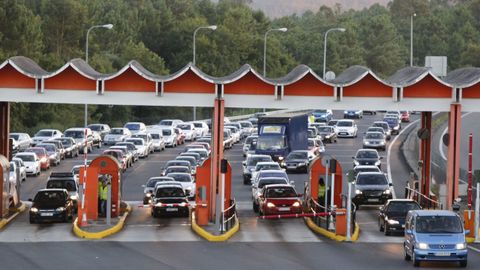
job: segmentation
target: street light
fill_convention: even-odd
[[[324,42],[324,50],[323,67],[323,79],[327,79],[325,78],[326,70],[326,61],[327,43],[327,39],[329,32],[333,31],[337,31],[344,32],[347,30],[344,28],[331,28],[325,33]]]
[[[205,26],[199,27],[194,31],[193,36],[193,62],[192,60],[194,67],[196,63],[196,47],[195,43],[196,41],[196,37],[197,31],[199,31],[201,29],[209,29],[213,31],[215,31],[217,29],[217,25],[212,25],[208,26]]]
[[[264,40],[264,55],[263,72],[263,76],[266,77],[266,59],[267,41],[267,36],[269,32],[276,31],[282,32],[286,32],[289,30],[286,28],[277,28],[275,29],[270,29],[265,33]]]
[[[111,29],[113,28],[113,24],[104,24],[102,25],[95,25],[91,27],[87,30],[86,39],[86,44],[85,49],[86,47],[85,54],[85,60],[88,65],[88,43],[90,31],[96,28],[102,28]],[[88,104],[85,104],[84,115],[84,123],[85,127],[87,127],[88,121]]]
[[[416,13],[413,13],[411,16],[411,21],[410,38],[410,66],[413,66],[413,18],[416,17]]]

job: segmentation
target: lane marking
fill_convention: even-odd
[[[439,141],[439,151],[442,158],[446,161],[447,161],[447,158],[445,154],[443,144],[443,139],[442,141],[443,136],[447,133],[448,129],[448,123],[447,126],[442,133],[442,134]],[[473,113],[474,112],[469,112],[462,115],[461,118],[463,118]]]
[[[471,246],[468,246],[468,248],[477,252],[480,253],[480,249],[475,248]]]

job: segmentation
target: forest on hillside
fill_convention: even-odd
[[[480,66],[480,0],[458,0],[454,6],[447,0],[393,0],[388,6],[374,5],[364,9],[343,11],[325,6],[320,7],[317,11],[271,19],[262,12],[251,8],[248,0],[220,0],[214,3],[209,0],[5,0],[0,2],[0,61],[16,55],[21,55],[34,59],[47,71],[55,71],[71,58],[85,58],[85,38],[87,30],[93,25],[110,23],[114,25],[113,29],[96,29],[91,32],[89,40],[89,64],[98,71],[108,73],[116,71],[133,59],[137,60],[149,70],[158,74],[168,74],[176,71],[191,61],[193,32],[198,26],[219,25],[216,31],[200,31],[197,36],[197,66],[209,75],[221,76],[229,74],[247,63],[262,71],[264,34],[269,28],[288,27],[287,33],[276,32],[269,34],[267,76],[272,77],[283,76],[298,64],[305,64],[311,67],[318,73],[322,73],[324,32],[333,27],[345,27],[347,32],[331,33],[328,40],[328,69],[338,74],[351,65],[364,65],[385,78],[409,63],[410,17],[414,12],[414,64],[422,66],[426,55],[447,55],[449,70],[467,66]],[[44,104],[25,104],[13,103],[12,108],[12,130],[25,130],[31,132],[44,127],[64,128],[83,125],[83,106]],[[129,120],[137,120],[152,124],[165,117],[181,117],[187,120],[192,117],[191,109],[114,106],[91,106],[89,113],[90,122],[105,122],[114,126]],[[208,117],[210,110],[206,108],[199,110],[199,118]]]

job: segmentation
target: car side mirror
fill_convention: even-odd
[[[405,234],[408,235],[412,235],[413,234],[412,230],[408,229],[409,230],[405,230]]]
[[[380,206],[379,209],[380,212],[383,212],[384,211],[384,207],[382,206]]]
[[[34,201],[30,198],[28,198],[28,201],[30,202]]]
[[[393,183],[389,183],[389,186],[392,187],[393,185]]]
[[[379,159],[383,159],[382,155],[381,157],[380,155]]]
[[[355,159],[354,155],[353,157],[352,155],[352,159]]]
[[[294,185],[295,183],[296,182],[292,180],[291,182],[290,180],[290,185]]]

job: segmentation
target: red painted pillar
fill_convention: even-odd
[[[460,169],[460,153],[461,131],[461,104],[451,104],[449,116],[448,132],[449,136],[448,152],[447,165],[447,203],[446,208],[451,210],[454,201],[458,196],[458,188]]]
[[[7,102],[0,102],[0,155],[6,156],[5,157],[9,160],[11,160],[10,154],[9,143],[9,135],[10,129],[9,131],[10,125],[9,121],[10,111],[10,104]]]
[[[209,218],[211,222],[215,221],[216,205],[216,196],[219,192],[221,182],[220,179],[221,176],[220,171],[221,167],[220,165],[223,158],[223,153],[224,149],[223,147],[224,113],[224,99],[215,99],[213,120],[212,123],[212,136],[213,140],[211,156],[212,160],[211,167],[211,178],[210,183],[211,191],[209,195],[210,197],[210,205]]]
[[[426,196],[430,196],[431,169],[431,138],[432,130],[431,126],[432,122],[432,112],[422,112],[421,119],[421,128],[428,130],[428,137],[421,140],[420,153],[420,158],[423,162],[422,167],[420,179],[420,192]]]

